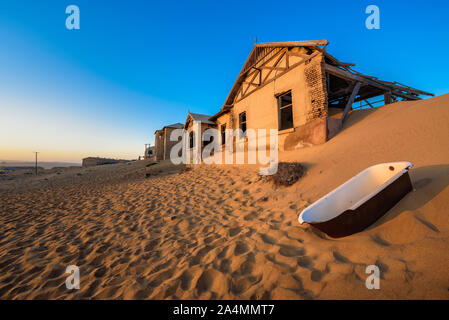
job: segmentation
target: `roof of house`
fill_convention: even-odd
[[[186,122],[184,126],[187,125],[188,119],[189,121],[189,115],[194,121],[198,121],[202,123],[211,124],[215,124],[215,122],[210,120],[211,116],[202,114],[194,113],[189,112],[187,117]]]
[[[181,123],[175,123],[173,124],[162,127],[164,128],[162,129],[167,128],[174,128],[179,129],[183,128],[183,124]]]
[[[163,128],[159,129],[158,128],[155,132],[155,135],[158,131],[162,131],[166,128],[169,128],[182,129],[184,125],[181,123],[175,123],[173,124],[164,126]]]
[[[224,104],[219,112],[211,117],[212,120],[215,120],[220,115],[227,112],[228,110],[232,108],[232,103],[238,91],[240,86],[244,80],[249,71],[259,63],[264,61],[273,51],[273,49],[279,48],[292,47],[313,47],[326,46],[329,42],[326,40],[311,40],[309,41],[298,41],[280,42],[260,43],[256,43],[251,51],[240,72]]]
[[[327,40],[312,40],[308,41],[296,41],[282,42],[256,43],[251,51],[238,76],[233,86],[220,111],[209,119],[214,121],[221,115],[229,111],[233,106],[234,100],[238,92],[240,87],[249,73],[251,71],[259,66],[281,49],[295,47],[304,47],[317,50],[323,53],[327,64],[330,68],[335,67],[334,73],[343,71],[345,76],[367,84],[380,90],[389,90],[398,95],[406,98],[415,99],[419,99],[418,94],[433,95],[433,94],[412,88],[396,82],[392,82],[382,81],[374,77],[364,75],[350,68],[356,65],[352,63],[345,63],[340,61],[326,52],[326,46],[329,44]],[[330,72],[328,69],[326,72]]]

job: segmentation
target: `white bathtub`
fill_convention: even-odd
[[[407,194],[412,188],[408,170],[413,167],[412,163],[404,161],[396,162],[384,163],[372,166],[361,172],[302,211],[297,219],[301,224],[306,223],[310,224],[333,237],[343,237],[361,231],[376,221]]]

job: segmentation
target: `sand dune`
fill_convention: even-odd
[[[398,103],[382,108],[352,113],[342,132],[326,144],[282,153],[281,160],[302,162],[307,168],[306,175],[291,187],[276,188],[258,177],[256,166],[198,166],[190,171],[182,172],[182,168],[163,162],[147,168],[147,161],[85,169],[71,169],[62,173],[0,182],[0,299],[174,299],[410,299],[449,298],[449,277],[446,272],[449,259],[449,95],[423,101]],[[337,240],[329,238],[306,225],[298,225],[297,218],[302,209],[368,166],[376,163],[397,160],[411,161],[416,165],[410,173],[415,189],[374,225],[364,232]],[[65,286],[65,267],[72,264],[80,267],[82,289],[69,291]],[[369,290],[365,287],[366,265],[377,264],[381,270],[381,290]],[[153,173],[148,179],[144,177],[146,171]]]

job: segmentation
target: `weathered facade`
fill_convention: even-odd
[[[212,116],[193,113],[189,113],[184,125],[179,123],[165,127],[155,132],[155,152],[156,160],[169,159],[171,149],[178,141],[169,141],[171,131],[178,128],[184,128],[184,148],[189,154],[191,163],[201,163],[201,151],[208,142],[203,139],[204,132],[209,128],[218,128],[217,140],[222,151],[227,144],[232,145],[232,150],[242,150],[246,153],[248,147],[258,145],[258,141],[252,141],[251,145],[248,140],[265,138],[267,147],[269,146],[268,136],[271,129],[277,129],[278,150],[290,150],[309,144],[315,145],[324,143],[338,133],[351,110],[358,108],[372,108],[379,103],[388,104],[398,100],[419,100],[421,95],[434,95],[396,82],[383,81],[371,76],[364,75],[352,69],[354,64],[341,62],[326,52],[327,40],[267,43],[256,43],[239,74],[224,104],[219,112]],[[247,134],[247,129],[266,129],[265,136]],[[228,135],[227,129],[241,129],[236,136]],[[381,101],[372,100],[381,95]]]
[[[210,120],[211,115],[198,114],[189,112],[186,121],[184,125],[185,133],[184,139],[186,139],[188,149],[191,163],[199,163],[201,160],[201,150],[203,150],[204,146],[211,142],[213,140],[213,136],[209,141],[203,141],[203,135],[206,130],[210,128],[216,128],[216,123]]]
[[[220,111],[208,120],[215,121],[220,132],[226,129],[278,129],[279,150],[293,149],[305,143],[320,144],[325,142],[337,133],[355,102],[360,102],[360,107],[368,106],[373,107],[369,99],[382,95],[385,105],[397,99],[412,100],[420,99],[418,95],[433,95],[398,83],[381,81],[376,78],[363,75],[351,69],[354,64],[340,62],[326,52],[327,40],[317,41],[302,41],[271,43],[257,43],[252,50],[226,100]],[[338,113],[339,117],[329,116],[332,108],[332,114]]]
[[[174,141],[170,141],[170,135],[174,129],[183,129],[183,123],[176,123],[171,125],[165,126],[161,129],[155,131],[155,148],[154,155],[156,161],[170,159],[170,154],[171,148],[178,142]]]

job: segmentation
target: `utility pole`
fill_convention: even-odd
[[[40,152],[34,152],[35,154],[35,175],[39,174],[38,173],[37,162],[37,154]]]

